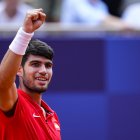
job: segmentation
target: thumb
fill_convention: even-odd
[[[35,22],[34,20],[33,27],[35,30],[39,28],[43,23],[44,22],[40,20],[36,20]]]

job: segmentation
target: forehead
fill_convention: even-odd
[[[5,1],[7,3],[15,4],[21,2],[23,0],[2,0]]]
[[[46,58],[42,56],[34,55],[29,55],[27,61],[27,63],[34,62],[32,61],[36,61],[44,63],[50,62],[51,63],[53,62],[51,60]]]

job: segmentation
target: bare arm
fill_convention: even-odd
[[[21,63],[22,57],[22,55],[19,55],[9,49],[8,50],[3,59],[0,65],[0,109],[4,110],[2,111],[7,111],[11,109],[15,103],[18,97],[17,94],[17,92],[15,84],[15,78],[18,70]],[[42,9],[37,9],[27,12],[22,28],[26,33],[32,33],[40,27],[44,22],[45,21],[46,15],[44,14]]]

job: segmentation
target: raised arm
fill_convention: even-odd
[[[18,70],[21,63],[22,57],[24,54],[28,45],[28,44],[32,37],[34,33],[34,31],[38,29],[45,21],[46,15],[44,14],[42,9],[33,9],[35,10],[28,11],[26,15],[25,19],[22,26],[17,33],[16,37],[14,39],[11,44],[2,61],[0,65],[0,109],[4,111],[7,111],[11,109],[14,105],[18,97],[15,82],[15,78]]]

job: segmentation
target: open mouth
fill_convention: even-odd
[[[38,85],[42,86],[46,86],[47,83],[48,85],[48,79],[44,77],[39,77],[35,78],[35,79]]]
[[[44,77],[39,77],[37,78],[36,79],[36,80],[43,81],[47,81],[48,79]]]

